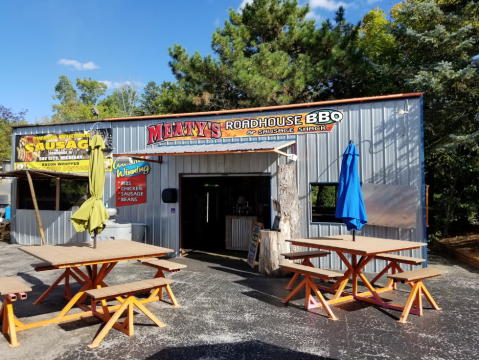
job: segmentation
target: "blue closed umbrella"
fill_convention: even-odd
[[[349,231],[353,230],[353,242],[355,239],[355,231],[361,229],[363,225],[367,223],[367,217],[360,184],[357,167],[359,154],[353,142],[351,140],[343,155],[339,183],[337,204],[335,217],[343,219]]]

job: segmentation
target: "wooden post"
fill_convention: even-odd
[[[26,172],[32,197],[32,199],[34,206],[35,211],[40,233],[42,240],[43,245],[46,245],[45,240],[45,238],[42,224],[38,207],[35,193],[31,176],[28,170]]]
[[[299,238],[301,237],[301,225],[302,209],[299,200],[297,185],[296,164],[278,165],[278,198],[281,208],[281,217],[289,217],[290,235],[292,239]],[[302,251],[301,247],[295,246],[291,246],[291,252],[297,252]]]
[[[284,241],[291,238],[291,234],[289,222],[289,218],[285,217],[281,217],[280,227],[281,231],[261,230],[260,235],[261,240],[260,244],[259,267],[259,272],[264,275],[278,277],[290,276],[291,273],[280,268],[280,264],[293,263],[293,262],[284,258],[285,257],[280,254],[290,252],[290,242]]]
[[[56,179],[56,195],[55,210],[58,211],[60,210],[60,179],[58,176]]]

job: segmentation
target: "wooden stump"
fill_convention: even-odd
[[[280,224],[281,231],[261,230],[260,237],[259,272],[265,276],[280,277],[290,276],[292,274],[281,269],[279,265],[286,263],[293,263],[289,260],[285,260],[284,256],[281,256],[281,253],[290,252],[290,242],[284,241],[291,238],[291,233],[289,223],[289,218],[282,218]]]
[[[281,208],[281,217],[289,217],[290,233],[292,239],[299,238],[301,237],[301,227],[302,209],[299,200],[297,185],[296,164],[289,164],[287,165],[278,165],[278,195]],[[301,247],[295,246],[291,246],[291,252],[296,252],[303,251]]]

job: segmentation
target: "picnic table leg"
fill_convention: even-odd
[[[333,320],[338,320],[338,319],[334,314],[330,308],[328,304],[328,303],[319,290],[315,283],[311,280],[311,287],[314,292],[318,298],[324,308],[328,314],[330,319]]]
[[[292,278],[285,289],[290,290],[293,288],[293,284],[295,283],[298,278],[300,274],[296,272],[295,272]],[[301,265],[309,266],[314,268],[314,266],[311,262],[309,258],[307,258],[302,261]],[[320,280],[322,281],[321,278]]]
[[[180,306],[179,305],[173,293],[168,283],[165,287],[169,297],[172,302],[172,304],[176,307]],[[160,291],[162,291],[161,289]]]
[[[352,276],[352,286],[353,296],[356,296],[357,294],[357,275],[356,271],[354,271],[357,267],[357,255],[352,255],[352,262],[351,264],[354,270],[353,269]]]
[[[305,279],[299,283],[301,284],[296,285],[298,286],[281,302],[285,304],[286,304],[302,289],[306,284],[306,279]]]
[[[137,308],[145,314],[151,320],[159,327],[165,327],[166,325],[160,321],[145,307],[135,298],[133,296],[131,300]]]
[[[69,283],[71,271],[68,267],[65,271],[66,275],[65,277],[64,292],[64,298],[70,300],[72,296]]]
[[[393,262],[390,262],[383,270],[370,281],[371,285],[375,285],[375,282],[385,274],[389,269],[393,268]],[[392,270],[394,274],[395,269],[392,269]],[[390,285],[388,282],[388,287],[390,287]]]
[[[100,343],[113,326],[117,321],[127,307],[129,303],[129,301],[125,301],[115,313],[109,320],[106,324],[101,331],[90,345],[87,346],[90,348],[94,348],[98,347]]]
[[[57,287],[60,282],[64,279],[66,275],[66,271],[65,271],[40,297],[32,304],[37,305],[41,303],[55,287]]]
[[[286,288],[284,288],[288,290],[292,289],[293,285],[296,281],[298,278],[300,274],[297,272],[295,272],[291,280],[288,284]]]
[[[431,295],[422,282],[421,283],[421,289],[424,294],[424,295],[428,301],[433,307],[435,309],[440,311],[441,310],[442,310],[437,304],[434,300]]]
[[[420,282],[414,284],[413,288],[409,296],[401,316],[398,322],[405,323],[410,311],[417,294],[420,286]]]
[[[17,340],[15,325],[13,309],[13,306],[11,301],[8,296],[5,296],[6,300],[5,307],[5,312],[3,322],[4,324],[8,324],[8,330],[10,338],[10,342],[9,346],[12,347],[16,347],[20,345]]]

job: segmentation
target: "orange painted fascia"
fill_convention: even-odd
[[[165,118],[202,116],[211,115],[216,115],[247,112],[258,112],[273,110],[293,108],[319,106],[339,104],[375,101],[414,97],[420,97],[424,94],[421,91],[416,93],[410,93],[379,96],[337,100],[307,103],[293,104],[277,106],[263,107],[239,109],[217,111],[186,113],[175,114],[157,115],[142,116],[118,118],[105,118],[104,121],[124,121],[133,120],[152,119]]]

